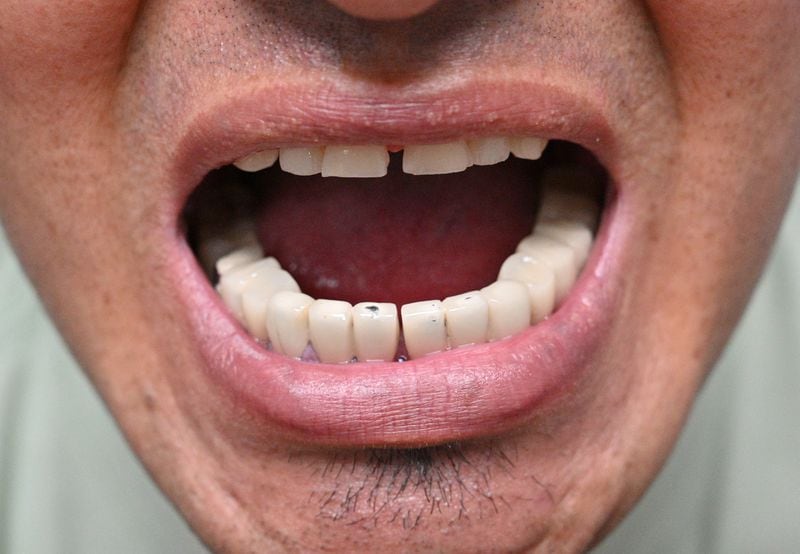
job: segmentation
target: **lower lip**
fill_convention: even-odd
[[[574,394],[610,328],[611,319],[621,295],[618,280],[621,245],[624,241],[618,199],[608,202],[592,257],[564,304],[550,318],[513,337],[501,341],[448,351],[401,363],[359,363],[344,365],[305,363],[268,351],[260,345],[233,319],[198,266],[188,245],[182,239],[174,242],[176,263],[171,274],[204,364],[203,369],[215,387],[230,394],[238,409],[244,408],[252,419],[276,432],[307,443],[344,446],[425,445],[495,435],[510,430],[547,411],[562,400]]]

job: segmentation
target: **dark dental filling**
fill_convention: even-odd
[[[491,166],[475,166],[463,172],[436,176],[415,176],[402,173],[401,154],[392,154],[388,176],[378,179],[305,177],[284,173],[277,165],[252,175],[228,166],[210,173],[188,200],[184,214],[189,240],[210,279],[215,280],[213,262],[233,248],[242,235],[253,231],[266,255],[274,256],[299,284],[302,291],[312,297],[356,302],[394,302],[399,306],[413,301],[437,299],[481,288],[496,280],[499,267],[534,226],[539,193],[537,184],[541,171],[550,164],[577,163],[589,166],[600,175],[603,171],[587,151],[571,144],[552,142],[539,162],[514,159]]]

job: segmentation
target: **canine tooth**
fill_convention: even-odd
[[[307,346],[309,339],[309,308],[313,301],[311,297],[300,292],[281,291],[270,297],[267,308],[267,323],[268,333],[274,350],[287,356],[299,358]]]
[[[480,290],[487,301],[489,309],[489,321],[487,338],[491,341],[502,339],[517,333],[529,326],[531,317],[531,311],[529,297],[527,289],[522,283],[508,280],[500,280]]]
[[[516,253],[508,257],[502,265],[498,275],[498,280],[510,280],[519,282],[527,286],[531,309],[531,324],[538,323],[552,313],[555,306],[555,278],[553,270],[542,262],[526,254]]]
[[[489,322],[489,307],[487,301],[478,290],[447,298],[442,302],[446,315],[446,329],[449,345],[455,347],[486,342]]]
[[[504,137],[487,137],[467,141],[472,155],[473,161],[475,165],[493,165],[504,161],[510,156],[510,149],[509,140]]]
[[[354,355],[353,306],[349,303],[344,301],[328,300],[315,300],[311,305],[308,312],[310,341],[320,361],[326,363],[346,363],[351,361]]]
[[[261,247],[257,245],[252,245],[237,249],[222,257],[217,260],[215,267],[218,275],[223,275],[238,267],[248,264],[261,259],[263,255]]]
[[[542,195],[537,220],[542,221],[578,221],[584,223],[591,231],[596,228],[600,210],[598,202],[590,197],[586,192],[596,188],[598,184],[596,176],[585,168],[568,166],[547,168],[541,178]]]
[[[262,272],[272,270],[280,267],[276,259],[271,257],[267,257],[245,265],[235,268],[228,272],[221,275],[220,280],[216,287],[218,292],[227,306],[240,322],[245,323],[244,315],[242,307],[242,294],[247,283],[252,279],[256,277]]]
[[[540,158],[548,143],[547,139],[535,137],[515,137],[510,139],[510,149],[515,157],[523,159],[536,160]]]
[[[279,154],[279,150],[275,149],[268,149],[262,151],[256,152],[242,158],[234,162],[233,165],[241,170],[248,172],[257,172],[272,166],[278,158]]]
[[[517,247],[517,252],[524,253],[542,262],[553,270],[555,277],[555,301],[557,306],[564,299],[575,282],[577,277],[577,268],[575,252],[567,245],[559,241],[539,235],[533,234],[523,239]]]
[[[410,303],[402,306],[401,311],[404,341],[410,358],[417,358],[428,354],[442,351],[446,349],[447,343],[444,308],[442,302],[437,300]]]
[[[546,221],[540,222],[535,226],[534,233],[566,243],[575,251],[576,257],[576,262],[578,269],[582,268],[588,258],[593,242],[592,230],[583,222],[579,221],[562,220],[560,221]]]
[[[403,155],[403,171],[408,174],[419,175],[428,175],[454,173],[463,171],[472,165],[472,156],[465,140],[439,144],[406,146]]]
[[[321,171],[323,177],[348,177],[352,178],[365,177],[382,177],[387,174],[390,158],[386,147],[382,146],[329,146],[325,148]]]
[[[323,147],[295,147],[293,148],[284,148],[280,149],[280,167],[285,172],[301,176],[308,176],[317,174],[321,172],[324,153]]]
[[[270,298],[278,292],[285,291],[300,292],[300,288],[292,276],[284,270],[277,268],[273,268],[259,272],[245,285],[242,294],[242,306],[245,323],[250,333],[257,338],[266,341],[269,337],[267,327],[267,307]]]
[[[393,361],[396,355],[399,337],[399,323],[397,307],[394,303],[378,303],[364,302],[355,305],[353,309],[353,318],[355,349],[355,353],[358,360],[363,362],[376,361]]]

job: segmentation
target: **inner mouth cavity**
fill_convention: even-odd
[[[295,359],[332,363],[403,361],[446,350],[505,339],[549,317],[563,304],[589,256],[607,188],[607,173],[587,150],[570,143],[540,139],[492,137],[433,145],[292,147],[260,151],[210,173],[188,199],[183,215],[188,238],[199,262],[231,313],[264,347]]]

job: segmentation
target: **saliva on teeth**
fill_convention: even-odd
[[[313,298],[303,293],[294,278],[272,257],[262,255],[259,249],[249,245],[234,250],[215,262],[219,280],[216,288],[226,306],[252,336],[278,353],[300,359],[310,346],[319,362],[337,364],[354,362],[390,362],[402,358],[415,359],[438,352],[504,339],[542,321],[554,312],[568,295],[588,257],[600,209],[596,201],[569,191],[561,186],[564,180],[586,178],[580,168],[551,168],[542,175],[542,198],[535,226],[531,234],[521,240],[515,253],[508,257],[499,270],[497,281],[483,288],[442,299],[423,300],[398,307],[393,303],[365,301],[353,305],[341,300]],[[498,150],[487,159],[500,159],[512,142],[486,138],[487,148]],[[305,163],[324,163],[327,151],[309,156],[296,156]],[[364,174],[377,171],[377,164],[360,160],[358,164]],[[355,156],[378,157],[380,150],[356,152]],[[523,145],[529,153],[536,150],[535,145]],[[464,144],[474,152],[476,146]],[[446,154],[447,146],[437,150]],[[402,343],[406,352],[398,351]]]

